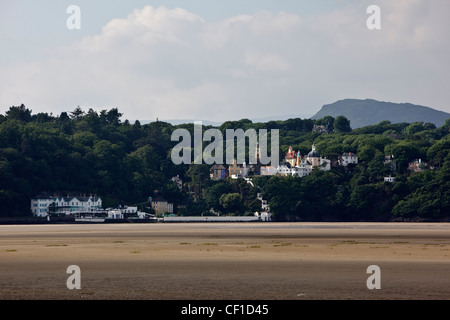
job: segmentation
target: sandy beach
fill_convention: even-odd
[[[0,225],[0,300],[44,299],[81,300],[114,299],[128,300],[189,299],[289,300],[332,299],[396,300],[415,299],[423,300],[450,299],[450,224],[443,223],[181,223],[129,224],[6,225]],[[78,265],[81,271],[81,289],[68,290],[66,283],[69,276],[66,268],[71,265]],[[369,265],[378,265],[381,271],[381,289],[368,289],[366,283],[370,274],[366,273]]]

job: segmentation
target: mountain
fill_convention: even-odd
[[[319,112],[317,112],[311,119],[320,119],[326,116],[336,117],[341,115],[350,120],[350,124],[353,129],[370,125],[377,124],[382,121],[387,120],[393,123],[400,123],[429,122],[434,124],[438,127],[442,126],[445,120],[450,118],[450,114],[445,112],[433,109],[432,108],[408,103],[399,103],[383,102],[370,99],[363,100],[355,99],[344,99],[330,104],[324,105]]]

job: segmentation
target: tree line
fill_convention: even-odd
[[[85,110],[79,107],[70,112],[63,112],[58,115],[43,113],[33,114],[31,110],[22,105],[10,107],[0,118],[0,216],[30,216],[30,198],[43,192],[93,194],[101,196],[105,207],[112,207],[120,204],[137,205],[144,209],[149,205],[145,201],[156,192],[175,204],[176,213],[187,215],[212,214],[252,214],[262,208],[256,194],[260,194],[268,201],[276,221],[386,221],[396,219],[446,220],[450,216],[450,118],[441,128],[429,123],[392,123],[385,121],[375,125],[352,130],[346,117],[327,117],[317,120],[299,118],[255,124],[247,119],[224,122],[218,129],[224,133],[226,129],[280,129],[280,160],[290,147],[306,155],[314,142],[320,154],[336,163],[344,151],[358,154],[359,164],[346,167],[336,166],[329,171],[315,170],[307,177],[256,176],[252,178],[253,186],[243,179],[215,181],[209,179],[209,165],[174,165],[170,158],[171,150],[178,142],[171,141],[171,133],[179,127],[193,131],[193,124],[172,125],[160,120],[143,125],[139,122],[122,121],[122,115],[117,108],[98,112],[91,109]],[[418,157],[429,166],[423,172],[413,173],[408,170],[408,163]],[[326,125],[329,130],[328,134],[313,132],[313,125]],[[393,155],[396,165],[395,169],[384,161],[386,155]],[[177,175],[183,180],[182,190],[170,179]],[[395,183],[386,183],[382,178],[389,175],[395,177]]]

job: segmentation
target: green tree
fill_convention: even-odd
[[[338,133],[351,132],[350,120],[343,116],[339,116],[335,118],[334,123],[334,131]]]
[[[205,192],[205,201],[209,209],[210,208],[211,208],[216,211],[221,211],[222,209],[222,204],[220,203],[220,199],[222,195],[226,194],[231,193],[231,188],[227,181],[219,181],[208,188]]]
[[[85,113],[81,108],[79,105],[78,107],[73,110],[75,111],[70,112],[70,116],[72,119],[79,120],[83,117]]]
[[[407,126],[404,130],[405,133],[409,135],[413,135],[414,134],[422,131],[425,130],[423,123],[424,122],[416,122]]]
[[[224,208],[225,212],[229,213],[242,214],[244,209],[243,204],[243,200],[241,195],[237,193],[227,193],[229,194],[224,194],[220,197],[219,201],[220,205]]]
[[[28,109],[22,104],[19,106],[13,106],[7,111],[6,112],[6,119],[11,120],[17,120],[27,122],[31,121],[32,115],[31,113],[32,111]]]
[[[191,164],[186,174],[191,180],[190,186],[191,190],[194,194],[194,200],[198,202],[202,200],[203,196],[203,187],[208,183],[209,177],[209,169],[208,165],[204,164]]]

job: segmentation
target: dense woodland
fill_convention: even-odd
[[[313,141],[322,156],[335,161],[344,151],[358,154],[359,164],[346,167],[333,167],[331,171],[314,170],[308,177],[255,176],[251,185],[243,179],[209,180],[209,165],[174,165],[170,157],[171,150],[178,142],[171,141],[171,133],[177,128],[185,128],[193,132],[193,124],[173,125],[159,121],[143,125],[137,121],[133,123],[122,119],[122,114],[115,108],[98,112],[81,108],[55,115],[44,113],[33,114],[31,110],[23,105],[11,107],[0,118],[0,217],[31,216],[30,198],[43,192],[54,193],[96,194],[102,197],[105,208],[122,204],[137,205],[145,211],[147,200],[156,190],[177,207],[177,214],[192,215],[219,213],[246,215],[261,210],[256,193],[261,193],[268,201],[276,221],[382,221],[399,220],[448,221],[450,217],[450,118],[439,128],[430,123],[394,124],[387,121],[374,125],[352,130],[349,121],[343,117],[325,117],[319,120],[305,119],[293,119],[263,123],[253,123],[249,120],[227,121],[218,128],[223,132],[227,129],[280,129],[280,160],[291,146],[303,154],[310,152]],[[412,173],[407,170],[408,162],[420,158],[429,165],[423,172]],[[330,133],[312,133],[313,124],[323,124],[328,126]],[[396,171],[383,163],[385,155],[393,155],[397,165]],[[178,174],[183,181],[183,190],[179,189],[170,179]],[[391,175],[397,179],[394,183],[384,182],[383,177]]]

